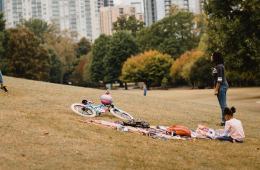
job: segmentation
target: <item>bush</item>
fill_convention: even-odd
[[[129,58],[124,64],[122,70],[121,80],[127,82],[144,82],[149,86],[151,85],[156,86],[160,86],[161,84],[166,85],[169,77],[170,70],[173,60],[169,55],[160,53],[160,52],[150,50],[152,51],[147,51],[136,56]]]
[[[204,52],[203,52],[199,50],[194,50],[186,52],[177,59],[174,63],[171,68],[171,76],[173,80],[173,83],[177,85],[182,84],[186,84],[188,83],[190,78],[189,77],[190,71],[192,66],[196,60],[204,55]]]

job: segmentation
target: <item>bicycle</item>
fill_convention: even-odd
[[[121,119],[124,120],[131,120],[135,119],[128,113],[120,109],[112,104],[104,105],[106,104],[94,104],[93,102],[86,100],[82,100],[82,103],[75,103],[71,105],[71,107],[72,111],[81,116],[88,117],[94,117],[99,116],[104,113],[108,111],[109,112],[116,117]]]

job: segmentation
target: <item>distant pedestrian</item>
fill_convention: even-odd
[[[8,91],[6,87],[7,86],[4,86],[3,82],[4,84],[3,79],[3,78],[1,70],[0,71],[0,88],[6,92]]]
[[[147,94],[147,86],[144,82],[143,86],[143,90],[144,94],[145,97]]]
[[[224,110],[227,106],[226,98],[226,94],[229,86],[227,81],[226,78],[225,74],[224,61],[221,53],[219,52],[214,52],[211,57],[212,62],[214,63],[214,67],[212,73],[214,80],[214,94],[217,96],[221,110],[221,121],[220,125],[223,126],[225,125]]]

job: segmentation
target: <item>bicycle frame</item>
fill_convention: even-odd
[[[85,106],[86,108],[91,109],[96,111],[96,113],[100,115],[102,113],[104,113],[109,110],[110,105],[99,104],[95,104],[88,102]]]

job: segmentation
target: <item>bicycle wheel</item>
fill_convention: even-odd
[[[77,103],[75,103],[71,105],[71,107],[72,111],[79,115],[86,117],[94,117],[96,116],[96,112],[93,110],[85,107],[85,105]]]
[[[110,108],[109,110],[115,117],[125,120],[130,120],[134,119],[133,116],[132,116],[128,113],[116,107],[112,107],[114,108]]]

